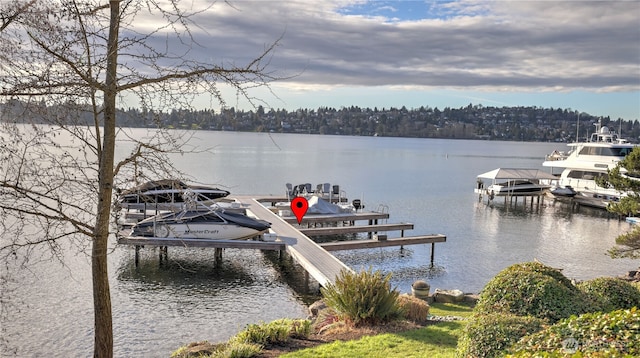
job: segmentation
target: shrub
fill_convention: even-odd
[[[572,282],[559,270],[543,264],[537,261],[531,261],[512,265],[505,270],[516,271],[534,272],[542,274],[550,277],[554,279],[566,287],[574,291],[576,288]]]
[[[248,358],[253,357],[259,354],[262,350],[262,346],[258,344],[252,343],[243,342],[235,341],[229,341],[229,342],[221,346],[221,349],[215,351],[207,357],[212,358]]]
[[[246,358],[253,357],[260,353],[262,348],[259,344],[242,342],[234,340],[228,341],[230,342],[213,345],[206,341],[200,342],[194,342],[186,346],[180,348],[171,354],[170,358],[188,358],[193,357],[222,358]]]
[[[590,313],[565,319],[537,333],[525,337],[510,349],[516,357],[563,356],[568,353],[578,353],[576,356],[605,357],[640,356],[640,310],[636,308],[625,310],[619,310],[606,313]]]
[[[413,322],[421,323],[426,322],[428,317],[430,308],[429,304],[425,301],[419,298],[409,295],[404,294],[398,296],[398,304],[402,313],[403,317]]]
[[[311,328],[311,321],[304,320],[278,319],[269,323],[253,324],[248,325],[245,329],[232,338],[233,341],[259,344],[263,345],[272,344],[278,344],[286,342],[291,337],[305,337],[309,335]]]
[[[326,305],[335,310],[339,317],[352,322],[355,326],[364,325],[372,325],[398,318],[402,314],[397,302],[398,290],[390,288],[390,274],[385,276],[379,271],[374,272],[370,269],[359,273],[343,270],[336,279],[335,284],[329,284],[321,289]]]
[[[488,313],[498,311],[524,316],[531,316],[549,320],[553,322],[566,318],[574,314],[580,314],[594,310],[594,306],[589,299],[558,271],[535,262],[513,265],[507,268],[494,277],[483,289],[480,293],[476,311]]]
[[[340,322],[341,322],[336,312],[332,308],[328,307],[327,308],[320,310],[317,315],[312,325],[313,330],[319,333],[331,328]]]
[[[617,278],[602,277],[580,283],[576,286],[599,305],[600,311],[607,312],[620,309],[628,309],[634,307],[640,307],[640,290],[628,282]]]
[[[290,320],[290,327],[291,327],[290,331],[289,336],[295,338],[307,338],[311,334],[312,328],[312,322],[309,320],[302,320]]]
[[[526,335],[540,330],[544,321],[540,319],[532,317],[524,317],[511,314],[501,313],[490,313],[488,314],[474,314],[469,318],[458,343],[457,355],[461,357],[495,357],[500,356],[503,350],[516,342],[522,337]]]

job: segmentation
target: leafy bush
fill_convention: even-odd
[[[212,358],[248,358],[253,357],[259,354],[262,350],[262,346],[258,344],[252,343],[233,341],[229,341],[229,342],[221,346],[221,349],[215,351],[207,357]]]
[[[571,290],[575,290],[576,288],[572,282],[559,270],[555,268],[545,265],[537,261],[531,261],[512,265],[504,270],[517,271],[534,272],[549,276]]]
[[[565,319],[537,333],[525,337],[510,349],[516,357],[563,356],[568,353],[578,353],[576,356],[605,357],[640,356],[640,310],[636,308],[625,310],[619,310],[608,313],[590,313]]]
[[[531,316],[546,319],[554,322],[575,314],[580,314],[595,310],[593,303],[564,276],[559,271],[536,262],[512,265],[499,273],[486,285],[480,293],[476,311],[488,313],[499,311],[524,316]]]
[[[326,304],[333,309],[341,318],[352,322],[355,326],[364,325],[372,325],[398,318],[401,314],[400,308],[397,302],[398,291],[390,288],[390,274],[385,276],[379,271],[374,272],[370,269],[359,273],[343,270],[336,279],[335,284],[330,284],[320,289]]]
[[[290,337],[297,338],[307,338],[311,334],[312,328],[312,322],[309,320],[290,320]]]
[[[579,283],[577,287],[598,304],[601,311],[606,312],[621,309],[628,309],[634,307],[640,307],[640,290],[628,282],[617,278],[606,277],[603,277]]]
[[[219,358],[247,358],[256,356],[261,352],[262,346],[253,343],[249,343],[232,340],[230,342],[212,345],[206,341],[200,342],[194,342],[186,346],[180,348],[171,354],[170,358],[185,358],[196,357]]]
[[[474,314],[469,318],[458,343],[457,354],[460,357],[496,357],[501,355],[503,350],[515,343],[522,337],[528,334],[539,331],[542,327],[544,321],[540,319],[532,317],[524,317],[511,314],[501,313],[491,313],[487,314]]]
[[[430,307],[428,303],[421,299],[414,296],[404,294],[398,296],[398,304],[404,317],[408,320],[419,323],[426,322],[429,312]]]
[[[311,321],[304,320],[278,319],[269,323],[253,324],[248,325],[245,329],[232,338],[233,341],[259,344],[263,345],[284,343],[291,337],[308,337],[311,327]]]
[[[328,307],[327,308],[320,310],[317,315],[312,324],[312,329],[316,332],[320,333],[328,329],[330,329],[334,326],[339,322],[341,322],[336,312],[332,308]]]

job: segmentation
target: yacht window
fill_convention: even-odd
[[[580,151],[580,155],[591,155],[606,156],[623,157],[627,155],[631,152],[632,148],[622,148],[600,147],[583,147]]]
[[[607,175],[603,173],[597,172],[588,171],[572,170],[567,176],[568,178],[577,179],[593,180],[597,177],[607,177]]]

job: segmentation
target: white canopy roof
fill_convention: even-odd
[[[499,168],[486,173],[484,173],[479,175],[478,178],[483,179],[540,179],[557,180],[557,177],[547,172],[537,169],[527,169],[505,168]]]

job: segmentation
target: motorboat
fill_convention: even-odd
[[[569,152],[563,152],[555,151],[546,157],[542,165],[551,168],[552,174],[557,167],[562,170],[558,177],[558,187],[565,187],[569,186],[577,193],[574,197],[579,204],[602,208],[606,208],[609,202],[615,202],[625,195],[612,188],[605,188],[598,185],[595,179],[600,178],[607,179],[608,171],[615,168],[619,161],[623,159],[633,150],[636,145],[630,143],[626,140],[619,138],[617,134],[607,127],[597,123],[596,132],[592,134],[588,141],[567,144],[570,148]]]
[[[571,198],[575,197],[577,193],[570,185],[565,185],[567,186],[558,186],[551,190],[550,189],[550,194],[555,197],[566,198]]]
[[[500,196],[511,195],[515,196],[520,195],[537,195],[550,188],[552,186],[544,184],[536,183],[530,180],[515,179],[503,182],[497,183],[491,185],[487,188],[487,192],[494,194],[492,195]]]
[[[498,168],[489,172],[478,175],[477,182],[476,193],[483,195],[496,196],[531,196],[540,195],[549,190],[553,186],[549,183],[558,178],[539,169]]]
[[[118,198],[120,205],[125,208],[142,210],[146,209],[153,210],[157,209],[166,210],[171,210],[180,209],[184,206],[185,202],[199,202],[203,204],[208,205],[228,196],[231,192],[218,188],[209,186],[188,184],[180,180],[172,179],[164,179],[162,180],[150,181],[132,188],[120,192]]]
[[[188,210],[158,214],[143,220],[133,226],[130,236],[185,239],[237,240],[252,238],[268,231],[271,226],[269,222],[252,218],[239,213],[212,208],[208,210]]]

